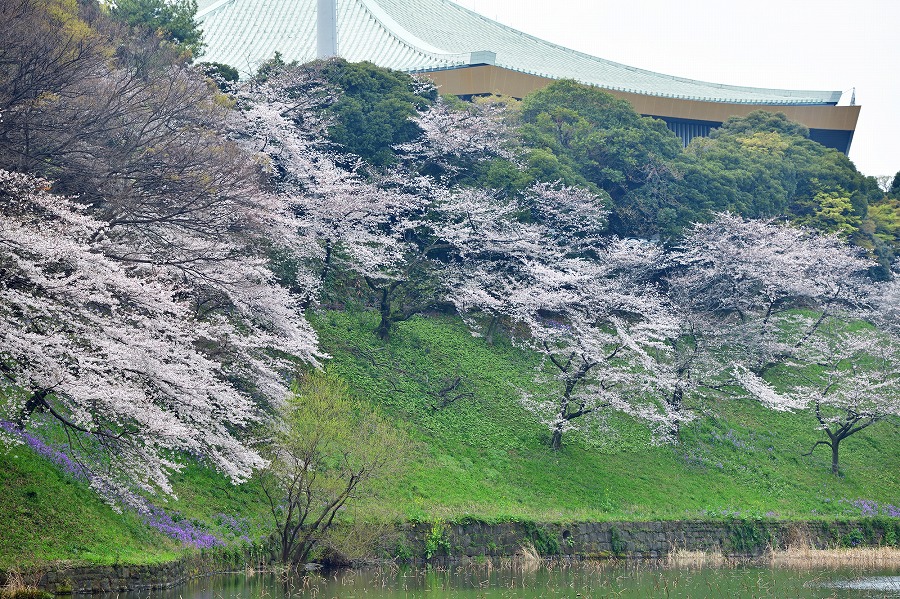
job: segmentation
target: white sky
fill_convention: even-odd
[[[750,2],[728,2],[724,0],[454,0],[459,4],[512,27],[566,47],[625,64],[667,74],[727,84],[777,88],[847,91],[842,104],[848,103],[851,88],[856,87],[856,99],[862,110],[849,156],[866,176],[892,175],[900,171],[900,3],[896,0],[757,0]]]

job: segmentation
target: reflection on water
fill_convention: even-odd
[[[874,576],[870,577],[862,577],[857,579],[839,580],[828,583],[832,588],[879,591],[885,593],[880,596],[891,597],[900,597],[900,576]]]
[[[273,574],[231,574],[196,580],[170,590],[117,595],[129,599],[307,599],[394,599],[420,597],[435,599],[516,599],[685,598],[772,598],[821,599],[900,598],[900,563],[895,570],[874,572],[771,569],[756,567],[737,567],[692,569],[665,568],[648,564],[582,563],[546,563],[529,567],[507,563],[503,567],[487,564],[474,564],[440,568],[386,567],[284,578]]]

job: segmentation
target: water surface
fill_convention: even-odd
[[[394,599],[420,597],[435,599],[505,599],[696,598],[748,598],[821,599],[900,598],[900,567],[886,571],[777,569],[758,567],[691,568],[666,568],[649,564],[613,564],[575,563],[571,564],[546,564],[529,568],[518,566],[461,565],[442,568],[387,567],[284,578],[274,574],[230,574],[195,580],[173,589],[118,596],[127,598],[190,599],[325,599],[339,598]]]

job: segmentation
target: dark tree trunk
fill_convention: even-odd
[[[553,430],[551,441],[551,449],[556,450],[560,450],[561,446],[562,431],[558,428]]]
[[[384,288],[381,292],[380,309],[380,321],[376,332],[381,340],[386,340],[389,336],[391,325],[391,305],[389,292],[387,288]]]
[[[38,390],[33,393],[21,408],[16,418],[16,427],[23,431],[27,422],[33,413],[42,409],[50,392],[46,390]]]
[[[680,419],[683,406],[683,389],[678,385],[673,392],[671,400],[671,407],[678,415],[672,422],[669,433],[676,444],[680,443]]]
[[[380,321],[375,331],[378,336],[381,340],[386,340],[389,336],[394,318],[392,311],[392,298],[394,290],[402,283],[395,281],[379,287],[372,278],[367,276],[364,279],[369,287],[380,296],[379,301],[379,305]]]
[[[834,438],[831,443],[832,455],[832,475],[839,475],[839,449],[840,439]]]

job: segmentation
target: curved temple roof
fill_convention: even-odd
[[[836,105],[842,92],[765,89],[725,85],[669,76],[616,63],[555,45],[498,23],[447,0],[337,0],[338,54],[349,61],[370,61],[380,66],[405,71],[431,71],[486,64],[552,79],[568,78],[601,88],[652,96],[725,103],[779,105]],[[277,50],[286,61],[307,62],[316,58],[317,0],[199,0],[198,19],[202,22],[207,48],[203,60],[229,64],[246,74],[252,73],[262,61],[272,57]]]

